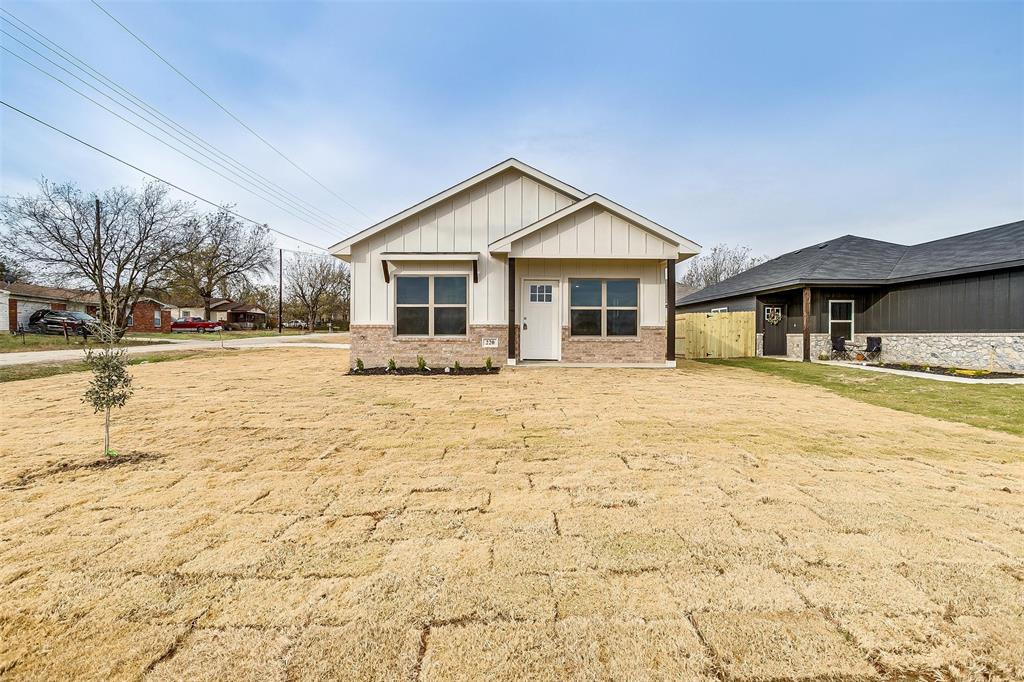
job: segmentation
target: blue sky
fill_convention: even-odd
[[[3,99],[122,157],[214,200],[236,203],[241,212],[320,245],[367,225],[512,155],[589,192],[600,192],[703,244],[741,243],[769,256],[847,232],[909,244],[1024,218],[1024,3],[838,3],[534,4],[105,2],[104,6],[269,140],[373,219],[360,215],[293,169],[199,94],[89,3],[5,2],[3,7],[207,139],[279,184],[340,219],[333,234],[306,225],[184,159],[3,52],[0,85]],[[141,182],[140,175],[3,110],[0,179],[3,195],[30,190],[36,178],[73,179],[88,189]],[[2,44],[56,73],[54,68],[3,35]],[[6,23],[3,29],[32,44]]]

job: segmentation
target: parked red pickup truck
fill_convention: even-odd
[[[206,321],[199,317],[189,317],[187,318],[181,318],[173,321],[170,328],[172,332],[193,332],[202,333],[223,331],[223,326],[221,322],[213,321]]]

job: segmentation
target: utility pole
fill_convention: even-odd
[[[99,299],[99,319],[104,323],[109,321],[106,314],[105,297],[103,275],[103,260],[101,256],[101,203],[97,196],[95,200],[94,252],[95,264],[97,277],[96,282]]]
[[[283,334],[283,249],[279,248],[279,273],[278,320],[278,328],[279,334]]]

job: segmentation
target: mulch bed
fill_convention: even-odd
[[[1024,374],[978,370],[968,370],[944,367],[901,364],[895,363],[877,363],[875,366],[898,370],[933,374],[965,378],[980,379],[1024,378]]]
[[[385,367],[377,367],[360,370],[350,370],[347,374],[351,376],[378,376],[382,375],[403,376],[455,376],[478,375],[497,375],[500,370],[499,366],[489,369],[483,367],[463,367],[457,371],[453,370],[446,372],[444,368],[430,368],[423,370],[416,368],[400,367],[394,370],[390,370]]]

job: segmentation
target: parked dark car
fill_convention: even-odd
[[[93,317],[83,312],[73,311],[58,311],[45,309],[36,311],[30,317],[27,325],[28,331],[45,334],[63,334],[66,328],[68,334],[75,334],[83,337],[95,333],[95,327],[98,321]]]
[[[206,321],[199,317],[189,317],[175,320],[171,325],[171,332],[196,332],[200,333],[221,331],[224,327],[221,322],[213,321]]]

